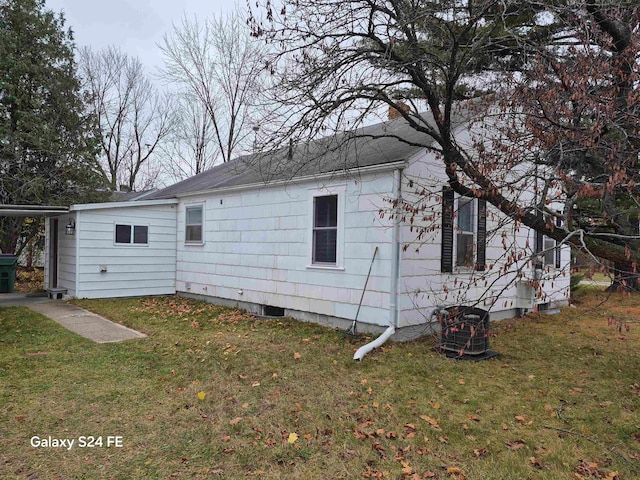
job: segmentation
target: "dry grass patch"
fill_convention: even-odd
[[[631,479],[640,477],[640,327],[619,330],[607,320],[613,315],[632,317],[640,306],[639,297],[616,297],[594,311],[602,293],[592,292],[582,297],[577,308],[565,308],[561,314],[493,323],[492,348],[502,354],[497,359],[477,363],[448,360],[432,352],[432,338],[406,344],[389,344],[357,364],[351,355],[366,339],[355,342],[336,331],[288,320],[259,320],[240,312],[180,298],[83,301],[78,304],[150,335],[144,339],[100,346],[81,339],[33,312],[17,308],[0,310],[0,379],[8,387],[0,393],[0,434],[3,440],[0,464],[1,478],[247,478],[336,479],[340,478],[537,479]],[[32,435],[65,437],[122,435],[123,448],[42,449],[29,446]]]

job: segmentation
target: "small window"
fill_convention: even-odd
[[[138,225],[134,226],[134,232],[133,243],[136,244],[147,244],[148,242],[148,227],[146,226],[136,226]]]
[[[148,226],[117,224],[115,226],[115,244],[140,244],[144,245],[148,244]]]
[[[473,220],[474,216],[474,206],[473,199],[461,198],[458,201],[458,207],[456,219],[456,266],[467,267],[472,267],[474,263],[474,224]]]
[[[116,224],[115,228],[116,230],[116,235],[115,239],[116,243],[124,243],[126,244],[131,243],[131,225],[124,225]]]
[[[185,243],[203,243],[203,208],[202,204],[197,206],[191,206],[186,208],[186,216],[185,239]]]
[[[338,195],[314,197],[314,213],[312,262],[324,264],[336,264],[337,260],[338,209]]]

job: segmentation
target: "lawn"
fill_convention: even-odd
[[[76,303],[147,334],[147,338],[116,344],[95,344],[77,336],[25,308],[0,309],[0,478],[57,479],[205,478],[322,479],[375,478],[402,479],[639,479],[640,473],[640,297],[616,296],[600,307],[603,292],[582,293],[577,305],[553,316],[536,315],[493,324],[492,348],[501,356],[481,363],[449,360],[433,352],[433,338],[405,344],[389,344],[357,363],[351,356],[367,339],[353,340],[336,331],[294,321],[253,319],[240,312],[180,298],[81,301]],[[31,447],[33,437],[75,440],[72,449]],[[90,448],[91,436],[103,442]]]

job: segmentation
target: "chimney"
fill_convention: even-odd
[[[402,116],[401,112],[408,113],[411,107],[403,102],[399,101],[396,103],[396,107],[390,105],[388,111],[388,120],[394,120]]]

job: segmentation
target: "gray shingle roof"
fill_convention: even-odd
[[[150,190],[139,191],[115,191],[111,193],[110,202],[125,202],[143,199],[147,199],[156,189],[148,189]]]
[[[414,129],[403,118],[385,122],[313,141],[303,145],[295,145],[283,148],[267,154],[260,153],[242,156],[146,196],[145,200],[168,198],[220,188],[262,183],[266,184],[278,180],[287,180],[302,176],[348,171],[362,167],[380,165],[408,159],[433,141],[429,136]],[[423,115],[426,121],[433,124],[432,116]]]

